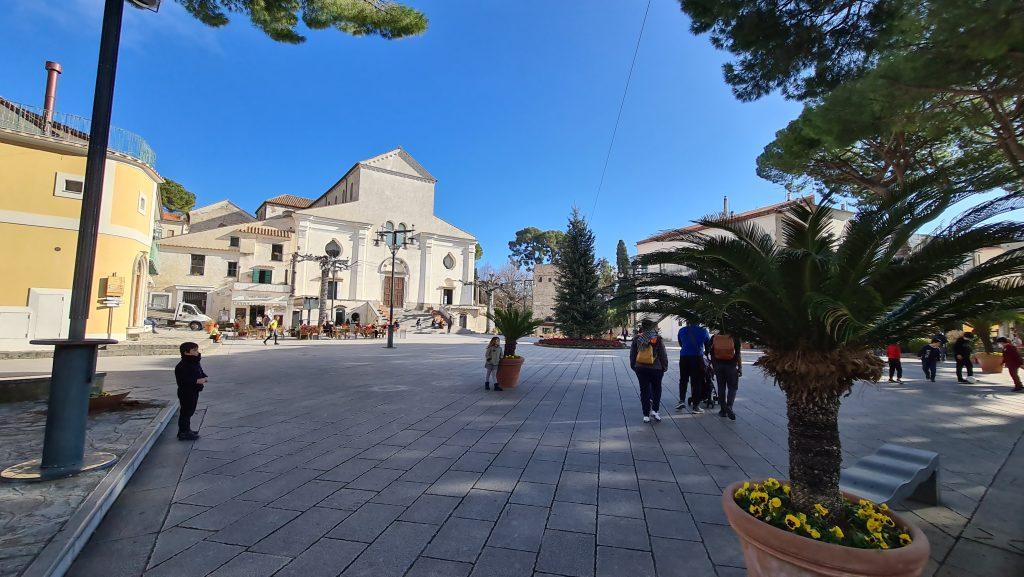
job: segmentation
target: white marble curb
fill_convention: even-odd
[[[161,409],[148,428],[128,449],[81,504],[78,509],[24,571],[20,577],[63,577],[135,472],[177,411],[178,404],[174,402]]]

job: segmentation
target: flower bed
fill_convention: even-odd
[[[539,340],[536,344],[542,346],[561,348],[596,349],[619,349],[626,347],[621,341],[614,339],[583,339],[561,338],[548,338]]]
[[[906,529],[898,527],[888,512],[886,504],[878,505],[862,499],[856,504],[844,499],[844,510],[839,516],[842,520],[838,526],[828,520],[829,510],[820,504],[815,505],[816,512],[810,516],[794,511],[789,498],[790,486],[770,478],[761,483],[744,483],[733,495],[734,500],[744,511],[758,519],[777,527],[807,538],[839,545],[864,549],[886,549],[902,547],[913,542]]]

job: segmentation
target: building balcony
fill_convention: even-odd
[[[291,290],[290,284],[275,284],[263,283],[241,282],[235,282],[232,286],[232,291],[243,291],[260,292],[278,294],[289,294]]]
[[[88,145],[91,122],[89,118],[55,111],[52,116],[52,120],[47,126],[43,109],[39,107],[21,104],[0,98],[0,129],[54,139],[84,146]],[[111,126],[108,145],[110,151],[128,156],[152,167],[155,163],[155,153],[144,139],[138,135],[123,129]]]

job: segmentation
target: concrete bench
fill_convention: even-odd
[[[881,447],[874,453],[860,460],[855,464],[841,472],[840,481],[841,489],[877,503],[896,504],[906,499],[910,499],[934,505],[938,504],[938,488],[937,479],[939,463],[939,453],[887,443]]]
[[[51,376],[47,374],[41,375],[28,375],[22,376],[0,377],[0,403],[43,400],[48,398],[49,394]],[[103,391],[103,386],[106,374],[105,372],[97,372],[91,388],[91,394],[97,394]]]

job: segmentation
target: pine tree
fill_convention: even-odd
[[[569,338],[582,338],[597,335],[603,332],[607,322],[607,306],[600,294],[599,273],[595,257],[595,239],[593,233],[581,215],[578,208],[574,208],[556,261],[559,272],[559,278],[556,289],[554,312],[557,326]]]
[[[626,325],[629,321],[629,313],[632,303],[628,303],[629,295],[634,291],[634,282],[631,262],[624,241],[620,239],[618,242],[616,252],[616,260],[618,280],[616,286],[616,299],[617,303],[613,317],[614,321],[617,325]]]

